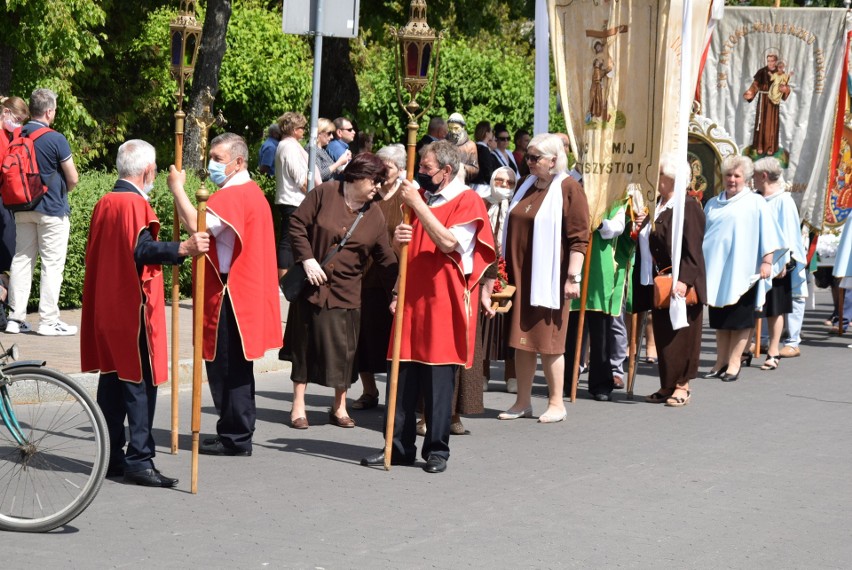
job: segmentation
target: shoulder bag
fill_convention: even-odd
[[[658,273],[654,278],[654,307],[657,309],[664,309],[669,307],[671,299],[673,283],[673,278],[671,274],[671,267],[667,267]],[[685,297],[686,305],[690,306],[698,304],[697,294],[694,287],[688,287],[687,292]]]

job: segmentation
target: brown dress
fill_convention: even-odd
[[[533,184],[509,214],[506,221],[508,230],[505,247],[508,278],[516,287],[510,321],[509,344],[512,348],[544,354],[556,355],[564,353],[569,309],[569,304],[563,302],[560,309],[533,307],[530,303],[530,286],[532,279],[532,261],[533,233],[535,218],[547,190],[538,190]],[[567,276],[570,252],[586,253],[589,237],[589,212],[586,197],[580,185],[569,176],[562,181],[563,210],[560,274],[560,283],[564,284]]]
[[[687,307],[687,327],[676,331],[672,329],[669,309],[653,309],[653,286],[640,286],[641,252],[637,246],[634,276],[634,312],[640,312],[652,309],[653,326],[659,361],[660,387],[664,390],[673,390],[677,384],[696,378],[699,364],[703,319],[703,305],[706,299],[706,283],[704,257],[702,249],[705,225],[704,213],[699,202],[687,197],[684,212],[684,229],[682,245],[682,254],[678,279],[696,290],[699,304]],[[657,268],[664,269],[671,266],[672,220],[672,210],[661,213],[649,237],[649,246]]]

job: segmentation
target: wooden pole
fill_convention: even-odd
[[[638,317],[638,313],[631,313],[631,328],[629,340],[628,372],[627,379],[627,400],[633,400],[633,389],[635,368],[636,364],[637,348],[637,337]]]
[[[758,359],[761,355],[761,346],[762,324],[762,318],[758,317],[756,321],[755,328],[755,349],[754,356]]]
[[[171,274],[172,278],[171,313],[171,445],[171,454],[175,456],[178,452],[179,430],[179,310],[180,294],[179,279],[180,269],[179,265],[173,265]],[[174,163],[177,170],[182,170],[182,162],[185,114],[180,107],[175,114],[175,150]],[[172,241],[180,242],[180,223],[176,205],[173,205],[173,224]]]
[[[845,293],[845,289],[841,287],[838,287],[839,296],[838,301],[838,324],[837,335],[843,335],[843,322]]]
[[[394,323],[394,330],[391,366],[388,382],[388,393],[386,405],[386,423],[384,465],[385,470],[390,470],[397,395],[403,321],[403,309],[405,298],[407,278],[408,244],[402,244],[399,257],[399,274],[396,309]],[[407,126],[407,161],[406,168],[407,178],[410,182],[414,177],[416,147],[417,123],[412,116]],[[409,207],[403,207],[403,223],[410,224],[411,213]]]
[[[192,494],[197,494],[198,478],[198,456],[200,439],[201,409],[202,359],[204,302],[205,254],[199,254],[195,259],[195,275],[193,305],[193,370],[192,393],[192,416],[191,420],[192,438],[191,489]],[[203,182],[196,193],[197,207],[197,232],[206,232],[206,202],[209,196],[205,183]]]
[[[583,278],[581,286],[580,307],[578,318],[577,336],[574,356],[571,387],[570,394],[570,401],[575,403],[579,372],[579,367],[575,364],[580,361],[580,354],[582,350],[583,328],[585,316],[586,303],[588,297],[589,279],[588,279],[592,250],[593,238],[593,231],[589,235],[589,240],[583,266]]]

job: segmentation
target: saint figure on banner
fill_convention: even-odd
[[[780,150],[779,143],[780,119],[780,104],[789,97],[791,90],[789,83],[792,73],[786,73],[783,61],[779,67],[779,58],[777,53],[771,52],[766,57],[766,65],[757,71],[753,78],[753,82],[743,95],[745,101],[752,102],[757,98],[757,103],[751,150],[758,156],[773,156]]]
[[[609,80],[608,75],[613,71],[610,59],[603,54],[604,48],[603,42],[599,40],[594,43],[593,49],[596,53],[593,63],[592,78],[589,98],[590,102],[589,113],[592,118],[600,118],[604,121],[608,120],[607,106],[608,86]]]

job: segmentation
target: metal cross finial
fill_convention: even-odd
[[[211,109],[214,98],[208,87],[201,95],[202,110],[200,114],[192,118],[200,128],[199,145],[199,153],[202,164],[206,164],[206,157],[208,142],[208,133],[210,126],[216,123],[216,117],[212,114]],[[203,180],[207,178],[208,173],[206,168],[202,166],[200,176]]]

